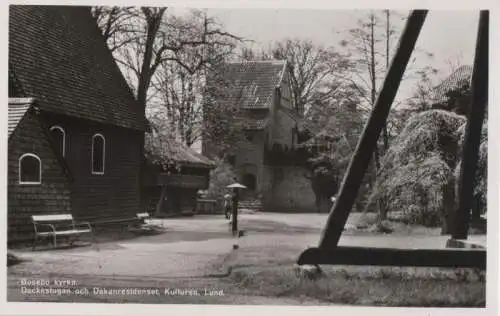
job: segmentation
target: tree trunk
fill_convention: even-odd
[[[317,197],[317,203],[318,212],[321,213],[329,213],[332,205],[332,203],[330,199],[330,197],[320,196],[322,197]]]
[[[374,30],[375,22],[375,18],[374,14],[371,14],[370,19],[371,23],[370,24],[370,68],[371,90],[371,102],[372,108],[376,101],[376,92],[377,88],[376,75],[376,71],[375,46],[375,28]],[[374,165],[374,176],[372,180],[373,186],[375,185],[377,174],[380,167],[380,161],[378,144],[375,148],[373,157]],[[380,211],[379,203],[377,201],[377,209]]]
[[[157,217],[160,217],[162,213],[163,206],[165,199],[165,198],[167,191],[167,187],[163,185],[159,200],[158,201],[156,206],[156,210],[155,212]]]
[[[453,224],[453,216],[456,209],[456,201],[455,182],[454,177],[450,176],[448,183],[443,190],[443,210],[441,218],[441,222],[442,226],[441,231],[441,235],[446,235],[451,233],[451,229]]]
[[[390,15],[390,11],[386,9],[386,70],[388,70],[390,65]],[[389,139],[387,127],[387,123],[385,123],[383,128],[382,133],[384,148],[384,154],[386,153],[389,147]]]

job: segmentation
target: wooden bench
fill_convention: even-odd
[[[33,250],[35,250],[37,239],[44,239],[48,238],[53,240],[52,241],[54,248],[57,247],[57,237],[64,237],[69,241],[70,237],[79,236],[83,234],[88,234],[92,235],[92,242],[95,237],[92,227],[89,222],[84,222],[76,223],[71,214],[62,214],[60,215],[32,215],[32,222],[34,226],[34,231]],[[71,240],[69,244],[73,244]]]

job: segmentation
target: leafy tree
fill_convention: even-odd
[[[355,148],[364,123],[363,115],[356,109],[355,92],[347,89],[342,93],[347,95],[345,97],[338,95],[344,101],[327,103],[322,106],[313,106],[307,114],[306,118],[311,126],[315,126],[318,132],[309,140],[303,145],[311,151],[311,157],[308,162],[311,173],[310,179],[316,198],[316,205],[319,212],[328,212],[331,203],[330,198],[336,194],[340,187],[341,182]]]
[[[309,155],[308,166],[311,172],[309,178],[316,197],[316,205],[319,212],[327,212],[331,204],[330,198],[337,193],[344,173],[357,142],[363,123],[363,116],[357,107],[361,103],[359,92],[350,80],[346,80],[352,67],[350,60],[333,48],[316,45],[311,41],[296,39],[284,39],[273,44],[267,53],[246,52],[247,58],[254,58],[258,56],[265,59],[271,57],[275,59],[287,60],[291,74],[291,83],[293,103],[303,118],[305,128],[301,130],[303,135],[308,134],[309,140],[300,146],[309,149]]]
[[[228,75],[229,67],[222,66],[209,72],[207,78],[206,85],[204,90],[203,109],[203,152],[213,158],[217,157],[227,159],[233,155],[239,144],[245,140],[245,131],[244,127],[245,119],[245,111],[241,105],[245,101],[245,97],[243,89],[234,89]]]
[[[385,194],[393,197],[394,204],[390,204],[390,210],[405,209],[405,216],[408,221],[431,225],[443,224],[443,233],[448,233],[450,214],[455,211],[458,206],[456,197],[458,193],[458,183],[461,164],[461,152],[465,135],[466,120],[465,116],[471,103],[472,92],[470,88],[470,77],[473,70],[468,66],[462,66],[453,69],[452,74],[438,85],[434,87],[429,79],[424,76],[417,87],[415,96],[403,115],[410,117],[414,115],[398,137],[395,146],[384,162],[381,178],[377,183],[376,190],[372,197],[379,197]],[[479,159],[474,192],[473,218],[478,218],[480,214],[486,212],[487,162],[487,116],[482,131]],[[415,153],[407,153],[414,145],[420,143],[410,137],[416,137],[429,147],[414,148]],[[415,198],[411,201],[412,190],[420,193],[417,197],[425,196],[424,200]],[[395,160],[394,150],[407,160]],[[438,192],[432,199],[422,192]],[[408,190],[397,190],[403,186],[408,186]],[[381,213],[381,219],[385,218],[386,214]],[[393,179],[389,178],[389,174],[393,174]],[[412,185],[411,181],[419,181]],[[428,154],[428,158],[422,157]]]
[[[207,197],[214,199],[221,200],[225,194],[229,193],[228,192],[227,186],[233,183],[236,178],[236,174],[233,169],[232,166],[223,160],[218,158],[214,159],[217,167],[211,171],[210,176],[210,184],[207,193]]]
[[[447,223],[447,215],[454,211],[455,205],[454,189],[455,180],[453,173],[459,159],[460,127],[467,121],[464,117],[450,112],[439,110],[430,110],[412,116],[402,133],[396,138],[382,161],[374,191],[371,197],[371,203],[375,203],[379,199],[383,199],[387,206],[386,210],[403,212],[405,219],[410,222],[433,226]],[[386,219],[387,211],[380,214],[380,220]]]

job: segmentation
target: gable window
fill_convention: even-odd
[[[64,130],[62,127],[55,125],[57,126],[52,126],[50,129],[52,138],[62,156],[64,157],[65,155],[65,137],[66,135]]]
[[[249,142],[253,142],[254,138],[254,137],[253,133],[249,132],[248,132],[246,133],[245,134],[246,138]]]
[[[227,159],[228,163],[233,166],[235,166],[236,158],[236,156],[234,155],[229,155]]]
[[[42,173],[42,166],[40,158],[36,155],[31,153],[27,153],[22,155],[19,159],[19,184],[41,184],[42,176],[41,171]]]
[[[103,135],[101,134],[95,134],[92,138],[92,174],[104,174],[105,158],[105,139]]]

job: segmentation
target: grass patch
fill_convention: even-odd
[[[251,291],[257,295],[281,297],[308,297],[327,302],[345,304],[377,306],[464,307],[485,307],[485,289],[484,274],[466,269],[455,269],[395,268],[353,267],[328,269],[323,278],[313,281],[306,278],[298,278],[292,264],[279,266],[249,269],[235,269],[231,276],[231,280],[241,287]]]

